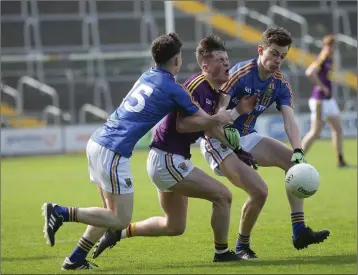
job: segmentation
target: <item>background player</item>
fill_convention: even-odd
[[[313,143],[315,139],[319,138],[326,121],[327,121],[332,130],[332,141],[337,155],[338,167],[346,167],[348,166],[343,157],[343,136],[340,117],[340,111],[336,101],[332,96],[332,84],[330,80],[330,73],[332,72],[333,64],[333,58],[335,47],[335,40],[333,35],[326,35],[323,40],[323,47],[316,61],[315,61],[306,69],[306,75],[315,85],[313,89],[312,96],[309,101],[309,107],[311,111],[311,125],[310,130],[302,140],[302,147],[306,153]]]
[[[72,254],[65,259],[61,269],[91,269],[95,266],[86,260],[87,255],[94,244],[105,232],[106,228],[123,229],[127,227],[131,221],[133,206],[133,186],[131,178],[129,158],[136,143],[143,136],[166,115],[174,110],[182,109],[189,115],[195,114],[201,118],[201,125],[207,127],[220,123],[225,124],[231,122],[230,112],[221,108],[216,116],[209,116],[195,104],[191,97],[183,87],[175,81],[174,75],[179,72],[182,63],[181,56],[181,49],[182,43],[177,34],[172,33],[168,35],[162,35],[153,41],[151,50],[156,67],[144,73],[135,84],[120,106],[109,118],[106,123],[93,134],[87,145],[87,156],[89,165],[90,179],[98,185],[104,208],[95,207],[87,208],[68,207],[60,206],[50,203],[45,203],[43,207],[45,220],[45,236],[49,245],[54,246],[56,232],[64,222],[79,222],[89,225]]]
[[[230,70],[230,78],[228,82],[223,85],[221,89],[224,93],[228,93],[231,99],[229,104],[229,108],[234,108],[239,101],[246,95],[257,95],[259,99],[257,106],[253,111],[248,114],[239,116],[238,114],[233,126],[240,131],[241,136],[240,143],[244,150],[252,154],[260,166],[271,167],[278,167],[282,169],[286,172],[293,164],[298,163],[305,162],[304,156],[304,152],[301,148],[301,140],[298,126],[294,118],[292,92],[290,85],[283,77],[280,71],[281,66],[286,57],[292,42],[291,34],[283,28],[269,28],[262,35],[262,43],[258,47],[258,58],[238,63]],[[311,244],[321,242],[328,237],[330,231],[326,230],[316,232],[307,227],[304,222],[303,199],[299,199],[288,193],[287,194],[291,209],[291,216],[293,236],[293,244],[296,249],[302,249]],[[282,113],[285,130],[294,151],[281,142],[272,138],[259,135],[254,128],[257,117],[265,111],[275,101],[277,108]],[[213,139],[202,141],[201,148],[204,148],[203,153],[212,168],[218,168],[217,162],[226,157],[220,153],[221,144]],[[241,244],[248,244],[251,236],[243,236],[239,234],[237,246],[239,252]],[[218,156],[212,155],[207,148],[211,146]]]
[[[93,256],[98,257],[106,247],[115,245],[121,238],[139,236],[170,236],[183,234],[186,224],[188,197],[195,197],[207,199],[214,203],[214,209],[217,202],[216,196],[228,192],[227,188],[194,166],[190,161],[190,145],[204,134],[198,130],[204,130],[200,125],[196,116],[186,117],[182,114],[174,112],[167,116],[157,128],[151,146],[147,168],[152,181],[157,186],[161,206],[165,213],[165,217],[153,217],[144,221],[131,224],[126,230],[116,233],[107,232],[96,247]],[[208,114],[214,114],[220,98],[219,87],[228,80],[229,63],[226,50],[220,39],[215,36],[208,36],[200,41],[196,52],[198,62],[202,69],[202,73],[193,75],[186,80],[184,84],[195,99]],[[214,229],[216,254],[213,261],[238,260],[234,253],[228,251],[227,240],[228,227],[227,212],[219,214],[213,211],[212,220],[212,225]],[[205,132],[218,137],[228,146],[230,146],[225,139],[222,127],[213,127]],[[255,107],[256,100],[250,101],[241,101],[239,110],[249,112]],[[218,222],[225,231],[225,239],[218,239],[215,231]],[[254,170],[243,163],[235,156],[234,162],[242,163],[238,166],[250,174]],[[196,131],[196,133],[179,133]],[[239,135],[235,139],[239,141]]]

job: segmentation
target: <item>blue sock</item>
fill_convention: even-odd
[[[94,245],[94,244],[83,237],[82,236],[72,254],[69,257],[69,258],[72,263],[77,262],[81,262],[85,260],[89,252]]]
[[[236,245],[236,250],[239,250],[243,248],[248,248],[250,245],[250,235],[243,235],[239,233],[238,236],[237,242]]]
[[[293,236],[296,237],[300,234],[301,230],[305,228],[304,216],[304,212],[297,212],[295,213],[291,213],[291,220],[292,224]]]
[[[78,222],[78,211],[77,207],[65,207],[56,205],[54,209],[58,215],[63,217],[63,221],[66,222]]]

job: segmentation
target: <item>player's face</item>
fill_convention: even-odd
[[[288,46],[282,47],[275,44],[271,44],[268,48],[264,48],[260,45],[258,48],[258,50],[262,66],[264,67],[265,71],[272,74],[273,73],[280,70],[280,68],[287,55],[289,48]]]
[[[211,80],[216,83],[220,85],[221,85],[225,83],[229,80],[229,65],[230,65],[228,57],[227,52],[223,51],[214,51],[211,58],[210,58],[204,62],[203,67],[204,71],[208,73],[211,77]]]
[[[182,65],[182,59],[181,52],[175,56],[174,59],[174,68],[173,73],[175,76],[178,72],[179,73],[180,70]]]

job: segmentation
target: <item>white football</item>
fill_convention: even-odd
[[[320,183],[320,177],[316,169],[312,165],[305,163],[300,163],[302,164],[297,164],[291,167],[288,171],[286,175],[286,189],[296,197],[301,198],[307,198],[315,194],[319,187]]]

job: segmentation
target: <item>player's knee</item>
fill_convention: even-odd
[[[268,188],[266,184],[263,185],[259,188],[255,189],[255,191],[249,194],[251,198],[255,203],[261,207],[264,205],[267,199],[268,195]]]
[[[218,198],[219,203],[224,205],[228,205],[230,206],[232,202],[232,194],[230,190],[225,186],[222,189],[221,193],[220,191],[220,196]]]
[[[115,216],[117,217],[115,228],[118,229],[124,229],[128,227],[131,222],[132,218],[132,215],[123,215],[119,216]]]
[[[184,234],[186,227],[186,225],[184,224],[177,224],[174,226],[169,226],[168,229],[169,236],[179,236],[183,234]]]
[[[332,130],[333,133],[336,133],[336,135],[339,135],[337,136],[342,135],[342,128],[343,127],[339,126],[333,129]]]

